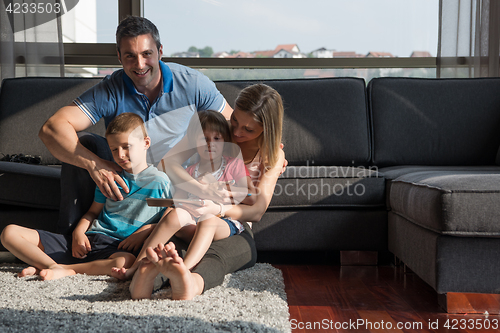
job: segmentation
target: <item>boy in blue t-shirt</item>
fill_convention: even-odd
[[[12,225],[6,226],[1,235],[2,244],[14,255],[31,266],[18,273],[19,277],[38,274],[45,280],[55,279],[65,276],[81,273],[92,275],[110,275],[112,267],[130,267],[137,258],[130,252],[140,250],[144,241],[165,212],[165,207],[148,207],[145,198],[171,198],[171,184],[167,175],[146,163],[146,153],[151,144],[141,117],[132,113],[123,113],[115,118],[107,127],[106,137],[114,159],[123,171],[115,177],[122,177],[130,192],[122,192],[125,200],[117,201],[106,198],[96,186],[94,201],[87,213],[82,217],[71,235],[64,235]]]

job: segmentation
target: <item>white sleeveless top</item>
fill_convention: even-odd
[[[254,186],[257,187],[259,184],[262,176],[264,172],[264,166],[261,158],[260,151],[260,149],[254,157],[253,160],[246,164],[246,166],[248,170]]]

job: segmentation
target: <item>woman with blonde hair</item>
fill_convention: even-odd
[[[161,273],[169,279],[172,290],[172,299],[191,299],[209,289],[221,284],[225,275],[241,269],[252,267],[256,261],[256,249],[250,222],[258,222],[269,206],[277,180],[286,162],[283,152],[281,148],[283,115],[283,102],[278,92],[265,84],[255,84],[242,90],[236,99],[235,108],[230,118],[232,141],[238,145],[253,182],[257,189],[257,199],[253,205],[231,204],[231,192],[223,189],[220,183],[202,184],[191,177],[181,165],[192,156],[194,147],[189,147],[186,137],[177,144],[164,158],[166,172],[175,185],[186,191],[211,200],[205,200],[205,205],[200,207],[183,204],[183,208],[187,210],[194,216],[210,214],[221,217],[227,217],[242,222],[246,228],[241,234],[214,242],[199,264],[190,271],[186,267],[175,246],[172,242],[165,245],[161,243],[155,248],[147,248],[147,257],[150,263],[146,262],[136,271],[130,286],[131,295],[134,299],[151,297],[156,276]]]

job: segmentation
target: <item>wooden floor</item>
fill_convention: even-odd
[[[283,272],[290,314],[292,332],[500,332],[500,316],[482,314],[448,315],[438,305],[436,292],[413,273],[403,271],[403,266],[395,266],[391,265],[379,266],[273,265]]]

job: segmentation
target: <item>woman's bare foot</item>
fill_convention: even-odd
[[[54,265],[56,266],[50,267],[51,268],[41,270],[39,274],[42,279],[45,280],[53,280],[61,278],[67,276],[75,275],[77,273],[72,269],[68,269],[64,267],[59,265]]]
[[[129,288],[131,295],[132,299],[147,299],[151,298],[154,286],[154,281],[156,277],[159,273],[157,267],[150,262],[146,260],[142,260],[140,263],[138,268],[132,278]]]
[[[195,280],[193,275],[185,265],[183,259],[179,256],[174,244],[171,242],[166,245],[160,244],[154,249],[148,248],[146,251],[147,258],[153,263],[162,274],[169,278],[172,291],[172,299],[177,300],[190,300],[201,293]]]
[[[33,275],[38,274],[41,272],[36,268],[31,266],[22,270],[17,276],[20,277],[32,276]]]

